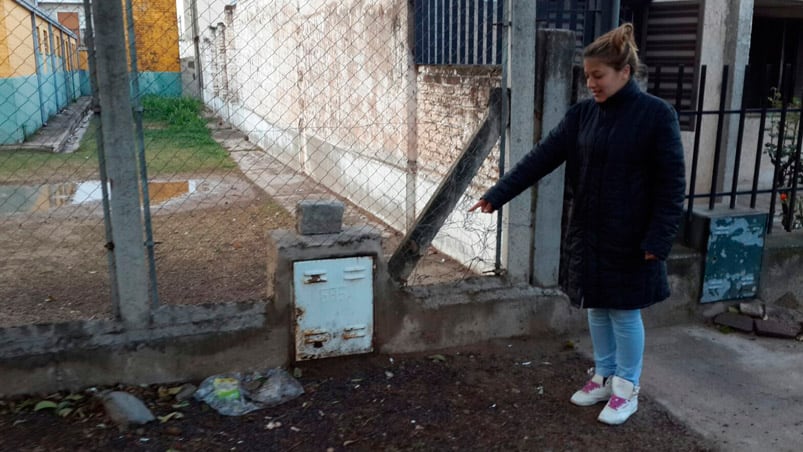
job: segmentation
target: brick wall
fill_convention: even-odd
[[[500,86],[501,68],[492,66],[420,66],[418,73],[417,117],[418,137],[418,167],[422,176],[440,180],[447,172],[486,114],[490,89]],[[499,148],[497,144],[472,184],[472,190],[475,194],[483,191],[493,183],[498,177]]]
[[[138,70],[144,72],[180,72],[178,49],[178,28],[176,6],[175,0],[139,0],[132,3],[137,49]]]

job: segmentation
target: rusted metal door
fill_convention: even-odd
[[[372,351],[373,325],[373,260],[370,256],[294,262],[294,318],[295,353],[297,361],[370,352]]]

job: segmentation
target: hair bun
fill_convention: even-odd
[[[630,23],[626,23],[613,30],[612,36],[612,43],[616,49],[622,52],[626,52],[628,44],[635,51],[639,50],[635,42],[634,33],[634,26]]]

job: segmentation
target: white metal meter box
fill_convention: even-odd
[[[351,257],[343,258],[293,262],[294,284],[294,300],[293,319],[296,361],[371,352],[373,347],[373,257]]]

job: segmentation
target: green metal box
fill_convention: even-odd
[[[703,303],[754,298],[758,292],[762,263],[767,220],[767,214],[751,209],[718,207],[712,210],[695,210],[692,222],[691,245],[705,252],[704,274],[701,287],[700,302]]]

